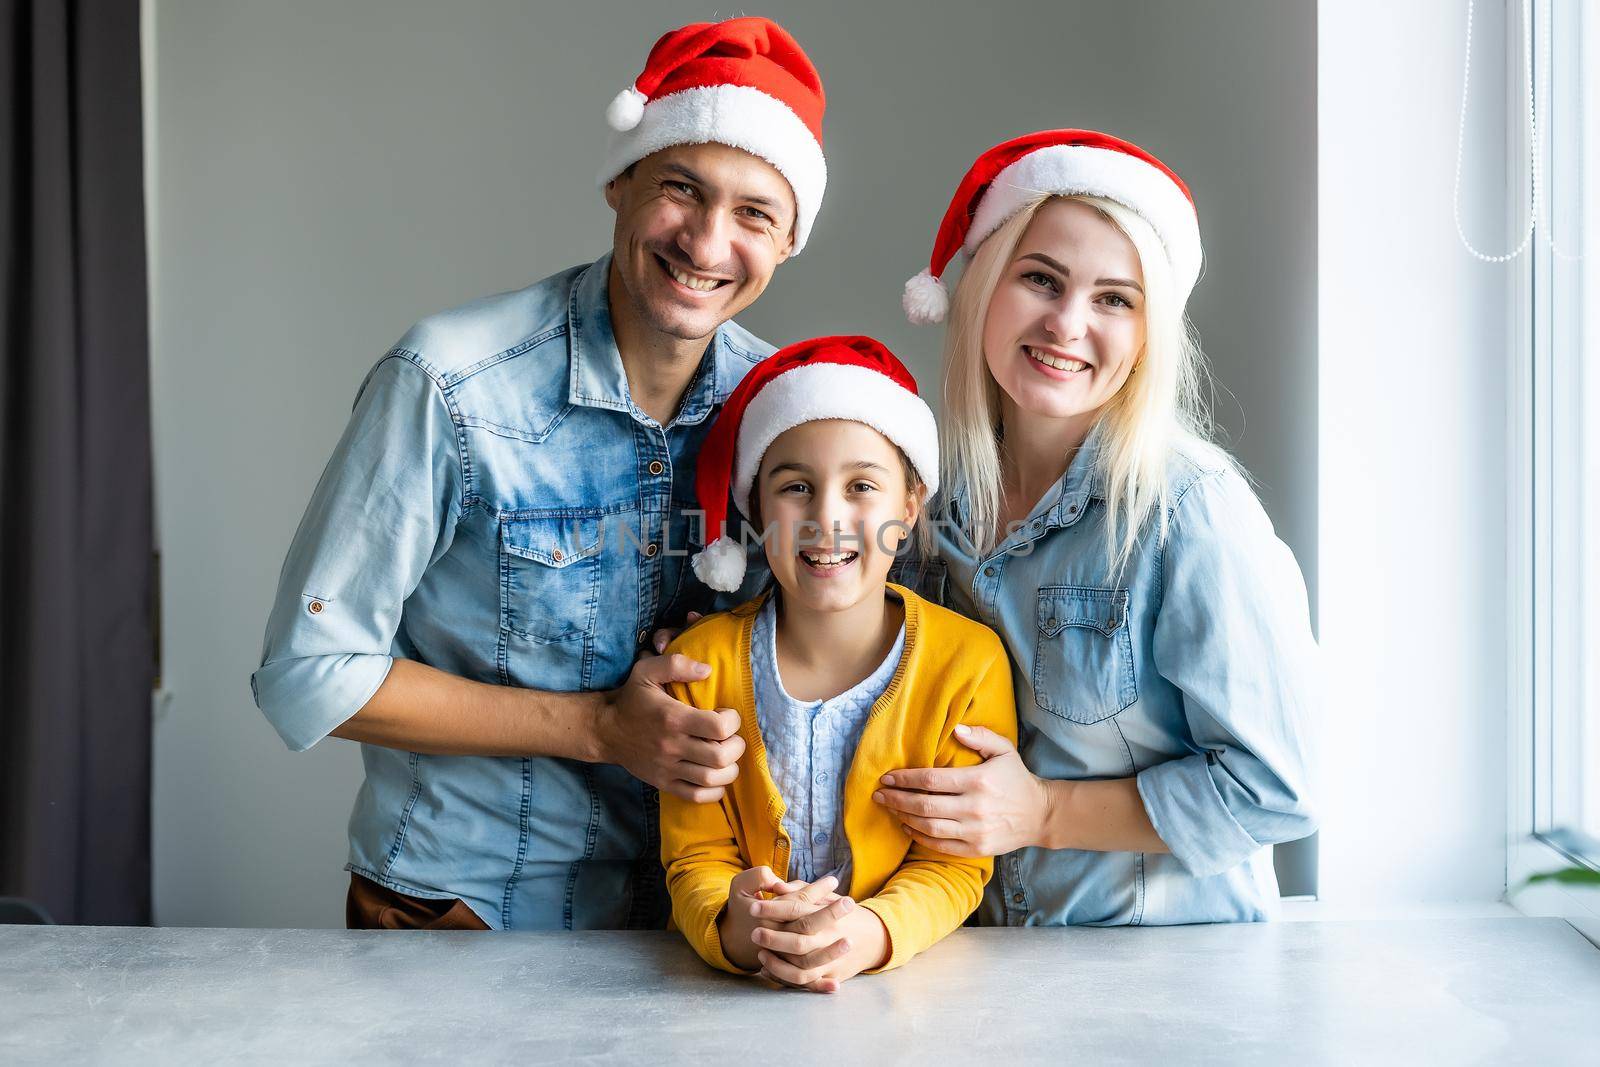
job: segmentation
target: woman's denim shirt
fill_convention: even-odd
[[[607,255],[595,263],[422,320],[371,372],[287,554],[253,686],[258,704],[292,750],[307,748],[362,708],[399,656],[482,682],[561,692],[612,689],[624,681],[652,629],[747,599],[768,575],[759,553],[752,555],[746,591],[716,599],[687,566],[701,536],[693,464],[716,411],[769,346],[730,322],[718,330],[674,418],[662,427],[633,403],[610,324]],[[349,820],[349,869],[399,891],[425,897],[460,897],[493,927],[535,929],[666,925],[655,793],[621,768],[554,758],[443,757],[363,744],[365,776]]]
[[[1022,756],[1032,772],[1049,779],[1135,779],[1147,813],[1171,854],[1025,848],[1001,858],[979,914],[985,924],[1162,924],[1265,920],[1276,913],[1278,892],[1269,845],[1305,837],[1315,829],[1307,798],[1308,731],[1317,707],[1316,657],[1302,575],[1246,481],[1222,455],[1176,455],[1170,464],[1167,538],[1148,520],[1121,576],[1111,575],[1095,432],[1020,528],[981,556],[959,532],[965,508],[959,496],[943,510],[937,559],[918,582],[942,602],[999,631],[1013,659]]]

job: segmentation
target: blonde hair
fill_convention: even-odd
[[[944,348],[941,480],[947,494],[963,491],[968,501],[965,535],[981,553],[990,551],[1004,536],[997,526],[1002,494],[1000,435],[1003,428],[1000,388],[989,371],[983,348],[984,325],[991,297],[1011,263],[1025,230],[1041,207],[1056,199],[1087,203],[1132,241],[1144,274],[1145,345],[1131,374],[1101,413],[1097,463],[1105,494],[1107,551],[1113,575],[1125,568],[1146,518],[1155,511],[1161,540],[1166,536],[1169,493],[1167,470],[1173,451],[1182,448],[1219,456],[1221,452],[1209,443],[1212,422],[1200,391],[1209,378],[1198,340],[1186,318],[1169,261],[1153,228],[1140,216],[1119,203],[1098,197],[1039,195],[987,237],[965,267],[953,294]]]

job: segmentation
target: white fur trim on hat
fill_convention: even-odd
[[[748,517],[749,496],[763,456],[774,440],[788,429],[812,421],[839,419],[856,421],[876,429],[904,452],[925,487],[924,500],[931,498],[938,486],[938,438],[933,413],[921,398],[881,372],[854,365],[820,362],[796,367],[770,380],[750,401],[740,422],[733,479],[733,498],[741,513]]]
[[[740,85],[719,85],[682,90],[646,103],[637,126],[612,133],[598,180],[603,186],[630,165],[663,148],[683,144],[720,143],[749,152],[771,164],[788,180],[797,204],[793,254],[798,254],[806,243],[826,188],[827,170],[823,151],[808,127],[787,105],[760,90]]]
[[[1056,145],[1033,151],[1002,170],[978,204],[963,246],[969,255],[1031,198],[1040,194],[1099,196],[1125,205],[1149,222],[1165,248],[1184,299],[1199,278],[1202,260],[1202,249],[1195,208],[1170,177],[1156,167],[1132,155],[1108,149],[1077,145]]]
[[[710,588],[726,592],[736,591],[743,583],[746,570],[746,556],[743,547],[735,540],[725,536],[720,536],[691,558],[691,568],[700,581]]]

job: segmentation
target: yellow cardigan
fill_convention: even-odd
[[[899,966],[958,927],[976,907],[993,868],[993,858],[961,858],[934,852],[915,842],[890,813],[871,799],[882,774],[901,768],[964,766],[979,763],[979,756],[952,736],[957,724],[984,726],[1015,742],[1017,729],[1011,666],[999,637],[988,628],[926,601],[902,586],[889,586],[904,600],[906,637],[901,661],[887,688],[871,710],[843,786],[843,823],[853,862],[851,885],[840,889],[877,914],[888,932],[891,950],[883,970]],[[709,664],[712,672],[705,681],[672,684],[673,696],[697,708],[736,708],[746,746],[737,779],[716,804],[695,804],[661,793],[662,859],[672,900],[672,920],[708,964],[742,974],[723,954],[716,922],[727,902],[731,877],[748,868],[765,865],[786,879],[790,848],[781,826],[785,805],[772,779],[756,713],[751,661],[752,630],[765,594],[731,611],[705,618],[684,631],[668,649]]]

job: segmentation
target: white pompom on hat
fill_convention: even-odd
[[[1097,131],[1065,129],[1035,132],[997,145],[979,156],[960,183],[939,228],[928,268],[906,282],[902,306],[911,323],[940,323],[948,312],[949,296],[942,275],[959,252],[974,253],[983,241],[1038,195],[1094,195],[1124,205],[1150,223],[1162,243],[1178,283],[1180,302],[1186,301],[1201,272],[1202,250],[1196,210],[1190,190],[1177,174],[1150,153],[1128,142]]]
[[[607,123],[613,130],[598,179],[601,186],[649,154],[674,145],[717,143],[744,150],[771,164],[788,181],[797,202],[793,253],[798,253],[807,241],[826,189],[827,169],[821,141],[826,98],[819,74],[794,38],[776,23],[760,17],[741,17],[713,23],[696,23],[668,32],[655,43],[638,78],[613,98],[606,110]]]
[[[767,448],[785,431],[808,422],[835,419],[860,422],[877,430],[905,454],[923,485],[924,501],[937,490],[939,458],[937,431],[932,411],[919,395],[914,377],[882,343],[865,336],[828,336],[783,347],[750,370],[725,403],[700,450],[696,470],[696,494],[705,515],[706,548],[690,560],[695,574],[710,588],[733,592],[743,584],[746,561],[744,545],[726,530],[730,495],[737,511],[748,519],[751,491]]]

